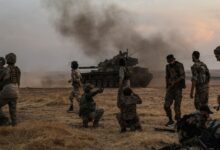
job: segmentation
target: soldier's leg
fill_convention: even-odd
[[[12,126],[15,126],[17,123],[16,111],[17,99],[10,99],[8,103],[9,107],[10,116],[11,118],[11,122]]]
[[[89,118],[87,116],[83,116],[82,119],[83,126],[84,128],[88,128]]]
[[[74,97],[75,97],[77,102],[79,103],[80,101],[80,92],[79,87],[75,87],[75,92]]]
[[[139,116],[136,116],[134,120],[134,122],[135,130],[142,131],[142,127],[140,123]]]
[[[173,98],[173,93],[171,92],[167,92],[165,98],[164,109],[166,113],[166,114],[169,119],[168,123],[165,125],[169,125],[174,123],[174,122],[172,118],[172,113],[171,106],[173,102],[174,96]]]
[[[196,110],[199,110],[200,104],[200,92],[196,87],[196,90],[194,100],[194,105]]]
[[[200,99],[201,97],[200,102],[200,106],[203,105],[208,105],[209,94],[209,90],[208,86],[204,86],[201,90],[202,91],[200,95]]]
[[[95,112],[95,114],[93,124],[94,127],[98,127],[99,126],[99,122],[104,113],[104,109],[97,109]]]
[[[74,91],[71,91],[69,98],[70,104],[69,108],[68,108],[67,112],[72,112],[73,110],[73,103],[74,95]]]
[[[121,113],[119,113],[115,115],[117,116],[116,117],[120,126],[121,130],[121,133],[126,132],[126,123],[123,119],[121,115]]]
[[[7,104],[7,100],[0,99],[0,125],[8,125],[9,124],[9,120],[7,116],[6,116],[2,110],[2,107],[6,105]]]
[[[182,95],[182,89],[178,89],[176,92],[175,97],[174,109],[175,113],[175,120],[177,120],[177,122],[180,118],[181,120],[181,109]]]

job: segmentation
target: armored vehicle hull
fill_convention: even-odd
[[[153,75],[149,72],[147,68],[143,68],[135,65],[139,64],[138,63],[138,59],[128,56],[128,51],[123,53],[120,51],[118,55],[115,56],[111,59],[107,59],[104,61],[99,63],[98,66],[83,67],[79,67],[79,69],[97,69],[86,73],[82,73],[82,81],[84,84],[87,83],[91,83],[98,87],[118,87],[119,85],[119,67],[120,69],[119,63],[118,63],[120,59],[124,59],[126,62],[126,66],[129,70],[130,71],[130,75],[131,87],[145,87],[149,84],[153,77]]]

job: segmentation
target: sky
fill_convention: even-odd
[[[116,54],[116,53],[103,56],[99,56],[99,60],[97,60],[84,54],[80,46],[75,42],[63,37],[55,30],[53,16],[54,15],[46,6],[44,0],[0,0],[0,57],[10,52],[16,52],[18,59],[18,64],[23,71],[31,72],[32,71],[64,71],[69,70],[69,62],[72,60],[78,60],[81,66],[89,65],[95,65],[99,61]],[[131,20],[129,15],[128,17],[130,22],[135,22],[135,28],[142,35],[147,37],[159,32],[159,33],[164,35],[172,33],[177,33],[192,46],[192,49],[186,49],[184,55],[178,55],[177,59],[184,63],[186,69],[188,70],[192,64],[191,59],[191,54],[193,50],[199,50],[201,53],[201,60],[205,62],[210,69],[219,69],[220,67],[213,54],[213,50],[220,44],[220,13],[219,8],[220,4],[220,0],[213,0],[209,1],[205,0],[180,0],[176,1],[172,0],[103,0],[93,0],[94,4],[99,6],[100,8],[113,4],[129,12],[133,15]],[[174,54],[180,53],[178,51],[172,50]],[[165,59],[158,61],[163,61],[166,65]]]

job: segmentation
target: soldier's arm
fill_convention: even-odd
[[[125,75],[124,68],[120,67],[119,70],[119,88],[121,88],[123,83],[124,77]]]
[[[137,102],[137,104],[142,104],[142,100],[139,95],[138,95],[134,93],[131,95],[133,95]]]
[[[180,75],[172,84],[174,85],[182,80],[186,79],[185,78],[185,72],[183,64],[180,64],[179,67],[179,71]]]
[[[18,86],[19,88],[20,86],[21,74],[20,68],[18,67],[17,66],[18,76],[18,80],[17,78],[18,82],[17,80]]]
[[[99,93],[102,93],[103,91],[103,89],[101,88],[99,89],[98,89],[89,93],[88,96],[88,97],[92,98],[90,97],[93,97]]]
[[[205,65],[206,69],[206,73],[208,82],[209,82],[211,77],[208,67]]]
[[[166,88],[170,87],[169,86],[169,81],[170,75],[168,69],[168,64],[166,67]]]
[[[196,74],[194,70],[196,70],[192,67],[191,66],[192,77],[191,81],[192,83],[191,87],[190,98],[193,98],[194,96],[194,92],[196,81]]]

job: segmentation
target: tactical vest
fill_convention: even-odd
[[[8,67],[10,74],[10,79],[11,83],[15,84],[19,84],[20,80],[19,82],[20,78],[20,71],[18,67],[16,66],[8,66]]]

